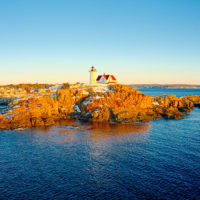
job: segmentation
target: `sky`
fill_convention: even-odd
[[[78,0],[0,0],[0,85],[14,83],[38,83],[89,82],[89,68],[94,65],[97,69],[97,74],[101,74],[105,73],[115,75],[119,83],[132,84],[141,84],[145,83],[150,84],[200,84],[200,0]]]

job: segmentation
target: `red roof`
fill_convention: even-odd
[[[104,75],[106,74],[102,75],[99,75],[96,80],[99,81],[100,80],[102,76],[104,76],[107,81],[109,77],[110,76],[111,76],[112,80],[116,81],[116,78],[112,75]]]
[[[105,79],[108,80],[109,76],[110,75],[104,75]]]
[[[115,80],[117,79],[112,75],[111,76],[113,80]]]
[[[100,80],[102,76],[100,75],[99,75],[96,80],[99,81]]]

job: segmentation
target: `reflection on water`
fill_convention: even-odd
[[[115,137],[124,137],[129,135],[131,136],[135,136],[135,137],[139,134],[143,133],[147,133],[149,129],[150,123],[145,123],[132,125],[128,124],[114,124],[99,122],[86,122],[88,123],[78,121],[70,120],[65,120],[57,122],[55,126],[43,127],[31,128],[26,130],[26,132],[30,132],[30,133],[34,132],[37,137],[44,136],[48,136],[52,138],[52,139],[56,139],[59,134],[59,136],[57,142],[75,142],[81,139],[77,134],[81,134],[84,135],[93,142],[103,141],[104,140]],[[145,139],[144,135],[142,138]]]
[[[150,123],[138,124],[134,125],[126,124],[114,124],[95,122],[91,122],[93,123],[88,123],[89,127],[88,130],[91,140],[95,141],[99,141],[104,140],[109,138],[118,136],[122,137],[131,134],[131,136],[137,136],[139,132],[140,133],[146,133],[149,129]]]

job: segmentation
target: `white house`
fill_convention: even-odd
[[[115,75],[110,75],[102,74],[104,75],[99,75],[96,80],[98,82],[96,83],[107,84],[115,84],[117,82],[115,77],[113,76]]]

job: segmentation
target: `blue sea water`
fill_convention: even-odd
[[[180,120],[158,120],[143,124],[133,125],[126,125],[102,123],[83,123],[71,121],[67,121],[61,122],[56,126],[45,128],[38,128],[26,129],[23,131],[0,131],[0,199],[171,199],[200,199],[200,109],[194,109],[191,114]],[[167,94],[172,93],[178,96],[187,95],[187,90],[173,90],[145,89],[147,94],[156,95],[163,93]],[[199,94],[199,90],[189,90],[191,94]]]
[[[169,89],[165,88],[159,89],[161,88],[139,88],[141,89],[137,89],[139,90],[143,93],[150,96],[156,96],[164,94],[169,95],[174,95],[174,94],[178,97],[184,96],[187,95],[200,95],[200,91],[199,87],[198,89],[179,89],[173,88]]]

